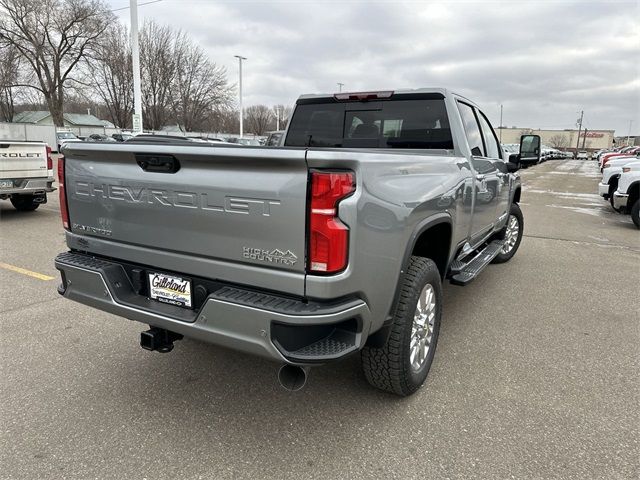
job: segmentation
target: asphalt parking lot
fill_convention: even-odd
[[[595,161],[551,161],[522,172],[525,237],[518,253],[510,263],[492,266],[467,288],[446,285],[443,323],[434,364],[425,386],[413,397],[402,399],[371,389],[361,374],[358,357],[312,370],[307,388],[295,394],[282,390],[275,379],[278,365],[190,340],[179,342],[171,354],[148,353],[137,346],[144,326],[59,298],[53,256],[65,249],[55,193],[36,213],[17,213],[7,201],[0,202],[0,366],[0,478],[36,478],[350,478],[638,478],[640,474],[640,318],[638,299],[640,280],[640,235],[628,216],[618,215],[596,193],[599,174]]]

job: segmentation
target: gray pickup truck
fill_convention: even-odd
[[[68,144],[60,171],[61,210],[69,249],[54,260],[63,279],[57,291],[69,299],[151,326],[141,334],[141,346],[149,350],[170,351],[175,341],[185,336],[281,362],[279,377],[284,386],[295,390],[305,383],[308,366],[335,361],[360,351],[365,376],[374,387],[407,396],[423,384],[434,357],[442,312],[442,282],[446,279],[459,286],[469,283],[491,262],[507,262],[517,250],[523,233],[518,165],[506,160],[487,117],[469,100],[444,89],[413,90],[300,96],[281,147],[231,147],[189,142],[141,140],[117,145]],[[540,138],[532,135],[522,137],[520,158],[539,157]]]

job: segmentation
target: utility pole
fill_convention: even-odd
[[[279,108],[280,107],[276,106],[276,130],[280,130],[280,121]]]
[[[580,135],[582,127],[584,111],[581,111],[580,119],[578,121],[579,128],[578,133],[576,147],[576,157],[579,149]]]
[[[131,37],[132,64],[133,66],[134,100],[134,113],[132,123],[133,131],[140,133],[143,131],[143,125],[141,99],[141,79],[139,53],[138,26],[137,4],[137,0],[130,0]]]
[[[629,125],[629,127],[627,139],[627,146],[631,146],[630,140],[630,136],[633,120],[630,120]]]
[[[339,88],[339,92],[342,92],[342,88],[344,85],[344,83],[337,82],[337,84]]]
[[[585,146],[587,135],[588,129],[586,128],[585,127],[584,133],[582,145],[582,150],[586,149],[585,148]]]
[[[236,55],[233,57],[238,58],[239,62],[239,107],[240,111],[239,115],[240,137],[243,137],[243,108],[242,85],[242,61],[248,59],[239,55]]]
[[[499,142],[502,143],[501,140],[502,133],[503,127],[503,106],[504,105],[500,104],[500,124],[499,129],[500,127],[499,136]]]

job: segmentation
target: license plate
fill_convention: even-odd
[[[192,301],[191,280],[161,273],[148,273],[150,298],[160,302],[188,308],[192,308]]]
[[[0,180],[0,188],[13,188],[13,180]]]

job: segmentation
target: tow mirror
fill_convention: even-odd
[[[520,167],[518,163],[511,162],[508,162],[506,163],[507,171],[511,173],[518,171]]]
[[[540,135],[522,135],[520,141],[520,145],[519,158],[520,162],[525,161],[529,163],[538,163],[540,156],[541,149],[540,148]]]

